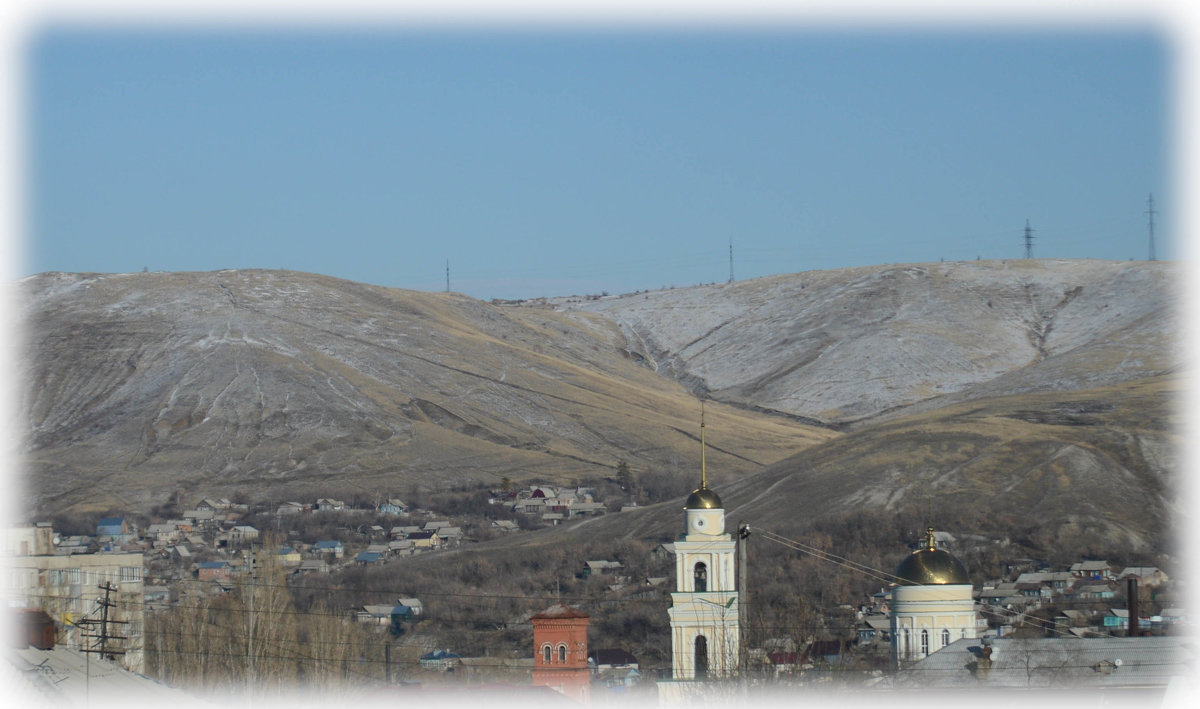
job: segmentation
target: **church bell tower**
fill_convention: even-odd
[[[685,506],[685,532],[675,542],[676,566],[676,591],[672,593],[672,604],[669,613],[672,636],[672,670],[674,680],[688,680],[730,677],[736,673],[739,655],[739,605],[735,571],[736,542],[725,531],[725,517],[722,503],[718,495],[707,487],[704,420],[702,411],[701,424],[701,485],[688,496]]]

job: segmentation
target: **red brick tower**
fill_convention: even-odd
[[[548,686],[582,704],[588,704],[590,697],[589,689],[590,679],[587,663],[587,630],[589,616],[581,611],[561,604],[557,604],[531,618],[533,629],[535,663],[533,673],[533,684]]]

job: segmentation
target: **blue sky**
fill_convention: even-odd
[[[1155,196],[1158,259],[1180,258],[1173,233],[1173,61],[1169,38],[1152,27],[889,28],[796,26],[773,29],[491,28],[258,29],[47,26],[30,37],[25,58],[25,255],[19,272],[288,268],[392,287],[443,291],[448,259],[452,289],[480,298],[511,298],[641,290],[728,280],[732,239],[735,278],[886,263],[1023,257],[1024,220],[1031,220],[1035,257],[1146,259],[1148,254],[1146,199]]]

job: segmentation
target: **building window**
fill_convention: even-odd
[[[942,646],[944,647],[950,644],[951,640],[950,639],[950,633],[949,629],[943,629],[942,634]]]
[[[141,567],[121,567],[121,582],[126,583],[133,582],[137,582],[141,580]]]
[[[707,641],[706,637],[702,635],[698,635],[695,639],[694,648],[694,661],[695,677],[700,678],[707,677],[708,673],[708,664]]]
[[[921,642],[921,655],[926,657],[929,653],[929,635],[928,631],[923,629],[921,632],[920,640]]]
[[[543,650],[542,654],[543,664],[547,665],[551,664],[551,646],[547,644],[543,646]]]
[[[567,649],[565,645],[561,644],[558,647],[558,658],[559,662],[565,664],[566,662]]]
[[[694,591],[699,592],[705,592],[707,589],[707,566],[702,562],[698,562],[694,568]]]

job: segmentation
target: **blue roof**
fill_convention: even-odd
[[[381,558],[381,554],[378,552],[367,552],[365,551],[358,554],[355,558],[356,561],[360,561],[372,563],[377,561]]]
[[[198,564],[198,568],[213,569],[228,566],[228,562],[224,561],[212,561],[208,562],[202,562]]]
[[[316,548],[319,549],[336,548],[342,546],[342,542],[338,540],[321,540],[316,543]]]
[[[99,520],[98,525],[99,527],[110,526],[119,526],[123,524],[123,518],[103,518]]]

